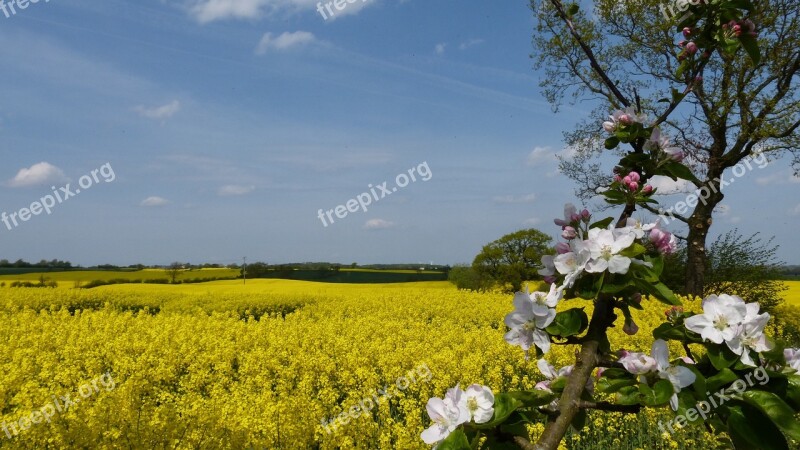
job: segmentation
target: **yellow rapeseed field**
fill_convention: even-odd
[[[505,343],[503,318],[512,308],[509,294],[459,292],[446,283],[413,283],[401,285],[335,285],[293,281],[255,280],[242,287],[241,282],[220,282],[190,285],[113,285],[90,290],[0,288],[0,339],[5,345],[0,363],[0,448],[95,448],[424,449],[419,433],[430,424],[424,408],[429,397],[442,395],[457,382],[485,384],[494,390],[531,389],[541,377],[533,360],[525,361],[522,351]],[[601,413],[590,415],[589,428],[579,435],[571,435],[564,449],[636,449],[711,448],[713,439],[697,427],[662,436],[656,424],[667,411],[652,411],[635,416]],[[633,337],[622,334],[622,318],[610,339],[616,346],[647,351],[653,338],[645,331]],[[645,299],[646,311],[633,311],[643,331],[662,323],[664,305]],[[546,358],[557,367],[573,363],[575,347],[555,346]],[[349,424],[328,425],[326,421],[355,408],[361,411]],[[564,301],[560,308],[586,306],[591,314],[589,301]],[[699,301],[685,299],[686,309],[699,310]],[[63,396],[70,396],[74,403],[64,410]],[[97,383],[103,374],[114,383]],[[534,435],[543,429],[539,426],[530,429]]]

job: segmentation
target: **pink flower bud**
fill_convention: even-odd
[[[684,37],[688,39],[691,35],[692,33],[692,29],[689,27],[685,27],[682,31]]]
[[[622,179],[622,183],[626,185],[629,185],[633,180],[629,177],[631,176],[626,176]]]
[[[737,25],[739,24],[732,26],[732,29],[734,33],[737,37],[741,35],[742,34],[742,30],[741,25]]]
[[[615,175],[613,179],[614,181],[615,182],[620,183],[622,182],[622,178],[618,175]]]
[[[636,172],[633,171],[628,174],[628,176],[632,182],[639,182],[641,178],[640,179],[640,175]]]
[[[711,57],[712,53],[710,50],[707,50],[703,52],[702,57],[706,59]]]
[[[649,194],[653,192],[653,188],[651,185],[647,184],[648,185],[645,185],[642,192],[645,194]]]
[[[630,125],[634,122],[631,116],[627,114],[622,114],[619,118],[619,122],[625,125]]]
[[[591,217],[591,213],[587,210],[589,209],[584,209],[581,213],[581,215],[584,220],[589,220]]]
[[[703,81],[703,77],[701,75],[697,75],[695,78],[695,82],[699,83]]]
[[[678,44],[679,47],[682,48],[686,45],[688,41],[684,40],[682,42],[681,40]]]
[[[688,53],[692,55],[696,53],[698,50],[697,44],[694,42],[690,42],[686,44],[686,49],[688,52]]]
[[[632,336],[638,333],[639,329],[639,328],[636,323],[631,319],[627,319],[626,317],[625,323],[623,327],[623,331],[627,334]]]
[[[605,368],[601,367],[597,369],[596,377],[598,378],[598,379],[602,377],[602,375],[605,370]]]
[[[658,228],[654,228],[650,231],[649,236],[649,238],[651,242],[657,245],[664,237],[666,234],[665,232]]]
[[[569,240],[573,239],[577,237],[577,234],[576,229],[570,226],[566,226],[562,232],[562,237],[565,239]]]
[[[639,184],[636,182],[630,182],[628,185],[629,190],[632,191],[637,191],[639,187]]]
[[[550,284],[554,283],[556,281],[556,277],[554,276],[547,276],[543,277],[543,280],[546,282],[544,283]]]
[[[570,218],[572,222],[577,222],[581,220],[581,218],[580,214],[576,213],[574,214],[572,214]]]
[[[558,254],[563,254],[568,253],[572,250],[571,249],[568,243],[560,242],[556,244],[556,250]]]

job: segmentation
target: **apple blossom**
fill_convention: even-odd
[[[666,342],[661,339],[657,339],[653,344],[651,350],[651,354],[656,363],[658,374],[660,378],[668,380],[673,386],[674,392],[670,400],[670,404],[673,410],[677,411],[678,407],[678,399],[677,394],[680,390],[693,384],[696,379],[696,375],[688,368],[681,366],[671,366],[669,360],[669,351]]]
[[[735,339],[738,331],[738,327],[745,318],[747,311],[744,302],[738,297],[723,294],[719,296],[711,295],[702,302],[703,314],[698,314],[685,319],[685,327],[689,330],[699,334],[705,340],[718,344]]]
[[[593,228],[589,230],[589,239],[587,239],[586,244],[592,258],[586,265],[586,272],[595,273],[603,272],[607,270],[611,273],[623,274],[627,273],[631,263],[630,258],[619,255],[621,251],[626,249],[632,245],[635,239],[634,233],[629,230],[623,229],[609,230]]]
[[[625,352],[618,362],[621,363],[628,372],[635,375],[643,375],[653,371],[657,368],[657,363],[655,359],[643,353],[637,352]]]
[[[788,366],[796,371],[800,372],[800,349],[794,348],[785,348],[784,351],[784,356],[786,360]]]
[[[511,329],[503,336],[509,344],[519,346],[525,351],[526,357],[529,349],[534,345],[546,353],[550,350],[550,337],[543,329],[552,323],[556,315],[556,310],[546,306],[549,301],[552,305],[556,297],[555,304],[560,300],[560,291],[552,285],[550,294],[538,293],[531,294],[520,292],[516,294],[513,301],[515,310],[506,316],[504,322]],[[541,294],[546,295],[543,299],[535,294]],[[536,296],[537,300],[535,302],[532,296]]]
[[[570,226],[566,226],[562,232],[562,236],[564,239],[571,240],[576,238],[577,236],[577,232],[575,228]]]
[[[554,223],[559,226],[565,227],[571,224],[573,215],[577,213],[576,207],[571,203],[567,203],[564,208],[564,219],[554,219]]]
[[[466,400],[463,392],[457,384],[456,387],[449,389],[444,399],[436,398],[432,398],[427,402],[426,409],[429,416],[434,422],[432,426],[422,432],[421,437],[424,442],[429,445],[436,444],[442,441],[460,425],[470,420],[470,413],[466,406]]]
[[[488,387],[477,384],[473,384],[467,388],[464,394],[466,406],[470,419],[477,423],[486,423],[490,421],[494,413],[494,396],[492,392]]]

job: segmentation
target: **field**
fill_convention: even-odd
[[[7,343],[0,361],[0,448],[107,448],[424,449],[419,433],[430,424],[424,406],[429,397],[441,395],[457,382],[486,384],[495,390],[530,389],[541,379],[534,360],[526,361],[521,351],[503,342],[503,317],[512,309],[510,295],[459,292],[446,282],[381,285],[346,285],[277,280],[235,280],[186,285],[112,285],[89,290],[0,288],[0,339]],[[615,413],[591,414],[587,431],[569,437],[564,449],[626,449],[715,448],[713,437],[694,427],[663,435],[656,424],[666,413],[659,411],[624,417]],[[621,321],[610,338],[630,350],[647,350],[653,339],[642,332],[632,337],[621,333]],[[646,311],[634,311],[637,322],[645,329],[661,322],[665,306],[645,299]],[[547,358],[557,366],[573,363],[574,347],[555,346]],[[357,418],[346,424],[330,424],[326,421],[355,410]],[[800,305],[800,282],[793,282],[788,299]],[[574,300],[565,302],[559,308],[591,305]],[[699,301],[685,299],[687,309],[699,310]],[[75,403],[63,410],[68,394]],[[534,437],[542,428],[536,425],[529,430]]]

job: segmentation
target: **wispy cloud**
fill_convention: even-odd
[[[170,202],[166,199],[161,197],[156,196],[152,196],[147,198],[140,203],[140,206],[145,207],[159,207],[167,205]]]
[[[473,38],[463,42],[459,45],[459,49],[461,50],[465,50],[473,46],[478,45],[479,45],[485,42],[485,40],[483,39],[477,39]]]
[[[23,168],[18,171],[17,175],[6,183],[10,187],[26,187],[60,183],[70,181],[61,169],[47,162],[41,162],[31,166],[30,168]]]
[[[226,185],[221,187],[218,192],[218,195],[223,196],[240,196],[248,194],[255,190],[255,186],[230,185]]]
[[[317,11],[319,0],[193,0],[188,9],[189,14],[202,24],[220,20],[229,20],[233,19],[250,20],[281,13],[290,13],[302,11]],[[361,2],[345,1],[333,3],[345,3],[345,8],[333,8],[334,17],[341,15],[355,14],[365,7],[379,0],[371,0],[367,2]],[[322,2],[323,6],[328,2]]]
[[[180,109],[180,102],[176,99],[171,102],[161,106],[153,107],[137,106],[134,110],[143,117],[158,120],[165,120],[175,115]]]
[[[545,163],[553,163],[557,161],[556,155],[551,147],[546,147],[536,146],[529,154],[526,159],[526,165],[531,167],[538,166]]]
[[[304,31],[297,31],[295,32],[285,32],[277,36],[273,36],[272,33],[265,33],[255,49],[255,53],[259,55],[263,55],[272,50],[285,51],[292,48],[301,47],[318,41],[312,33]]]
[[[531,193],[531,194],[515,196],[513,195],[499,196],[493,197],[493,201],[497,203],[513,204],[520,203],[531,203],[535,201],[537,197],[536,193]]]
[[[382,219],[370,219],[364,224],[364,229],[371,230],[387,229],[396,226],[393,222]]]
[[[442,55],[445,53],[447,45],[446,43],[438,43],[437,45],[436,43],[434,50],[437,55]]]

